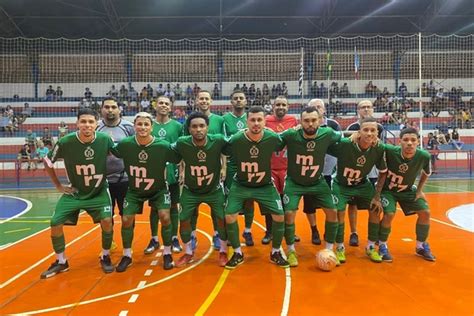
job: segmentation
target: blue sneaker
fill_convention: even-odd
[[[213,237],[213,247],[215,250],[219,250],[220,248],[220,240],[219,235],[217,232]]]
[[[382,257],[382,261],[391,263],[392,261],[393,263],[393,258],[390,253],[386,244],[381,244],[379,247],[379,255]]]
[[[417,248],[416,250],[416,254],[424,259],[428,261],[432,261],[432,262],[436,261],[436,257],[432,254],[428,243],[424,242],[422,246],[422,248]]]
[[[192,235],[191,236],[191,250],[194,252],[197,247],[198,241],[196,236]]]
[[[252,233],[250,232],[243,232],[242,236],[245,240],[245,245],[248,246],[254,246],[254,242],[253,240]]]
[[[177,253],[181,252],[182,250],[182,248],[177,237],[173,237],[172,240],[172,252]]]

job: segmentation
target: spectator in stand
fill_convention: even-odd
[[[35,157],[37,160],[37,162],[42,164],[43,162],[43,160],[47,155],[49,151],[49,148],[45,146],[45,144],[41,141],[39,141],[38,144],[38,148],[37,148],[35,153]],[[37,168],[37,165],[35,161],[33,161],[31,165],[32,168],[35,169]]]
[[[5,109],[1,108],[0,123],[0,128],[1,130],[6,132],[9,136],[13,136],[14,128],[12,118],[9,117]]]
[[[423,83],[421,87],[421,93],[422,97],[427,97],[428,95],[428,88],[427,83]]]
[[[376,99],[373,104],[374,108],[376,112],[381,112],[385,110],[385,103],[381,96],[380,95],[376,97]]]
[[[408,89],[404,82],[401,82],[403,83],[399,86],[398,93],[399,91],[399,96],[402,98],[406,98],[408,94]]]
[[[461,128],[471,128],[471,126],[472,116],[470,111],[468,108],[464,108],[463,110],[462,108],[462,119]]]
[[[328,91],[326,87],[325,88],[324,83],[321,83],[318,90],[318,97],[321,98],[325,98],[325,97],[327,98]]]
[[[245,95],[248,100],[248,86],[247,88],[246,83],[244,83],[241,89],[241,90]]]
[[[162,96],[164,95],[166,91],[164,87],[163,88],[163,84],[160,83],[156,89],[156,95],[157,97]]]
[[[339,90],[338,83],[336,82],[332,82],[329,89],[330,97],[331,98],[337,98],[339,94]]]
[[[88,108],[90,108],[91,107],[92,99],[89,99],[85,98],[81,100],[78,105],[79,109]]]
[[[93,94],[91,90],[87,87],[86,86],[84,94],[84,98],[88,101],[92,100],[92,96]]]
[[[13,119],[14,115],[14,111],[12,106],[11,105],[7,105],[6,109],[5,110],[6,114],[9,118]]]
[[[129,90],[127,95],[127,99],[129,103],[129,106],[132,106],[132,102],[137,102],[138,100],[138,92],[135,90],[133,86],[131,86]]]
[[[347,83],[344,83],[342,87],[340,89],[339,93],[340,97],[344,98],[348,98],[350,94],[349,90],[348,85]]]
[[[140,100],[147,99],[148,97],[148,92],[147,87],[143,87],[140,93]]]
[[[435,127],[437,128],[439,133],[438,140],[441,144],[445,144],[449,142],[450,138],[449,131],[450,125],[449,127],[446,121],[443,121],[441,125]]]
[[[116,98],[118,98],[119,91],[116,89],[115,85],[112,85],[110,89],[107,94],[109,96]]]
[[[55,93],[55,99],[57,100],[61,100],[63,96],[63,91],[61,87],[59,86],[58,86]]]
[[[436,98],[440,100],[442,100],[443,100],[443,102],[445,97],[443,88],[440,88],[436,94]]]
[[[431,156],[431,159],[432,173],[437,173],[436,161],[438,160],[439,148],[439,143],[433,133],[429,132],[431,133],[428,133],[428,139],[427,143],[426,148],[429,152]]]
[[[48,127],[44,127],[43,130],[43,132],[41,138],[41,142],[50,149],[53,147],[53,138],[51,133]]]
[[[434,117],[438,117],[440,114],[442,107],[442,101],[440,100],[435,96],[434,95],[431,99],[431,106],[432,112]]]
[[[34,109],[29,106],[29,103],[24,103],[24,107],[21,113],[21,119],[23,123],[26,119],[27,118],[32,116]]]
[[[153,87],[152,89],[151,84],[147,84],[146,89],[147,91],[147,95],[148,99],[149,99],[153,98],[154,94]]]
[[[120,101],[124,101],[127,100],[129,90],[128,92],[128,89],[124,86],[126,85],[122,85],[119,91],[119,97]]]
[[[288,88],[285,82],[283,82],[281,89],[282,89],[281,94],[282,95],[286,97],[288,97]]]
[[[45,94],[46,96],[46,101],[53,101],[55,97],[55,93],[56,93],[52,86],[53,85],[49,85],[48,89],[47,89]]]
[[[369,81],[365,88],[365,93],[371,96],[372,95],[374,94],[374,86],[372,82],[373,81]]]
[[[31,151],[28,144],[24,144],[20,151],[19,152],[17,157],[20,169],[24,169],[24,165],[26,164],[27,168],[27,170],[30,170],[31,166]]]
[[[311,96],[316,97],[318,94],[318,86],[317,81],[314,81],[312,87],[311,85],[310,93],[311,91]]]
[[[186,119],[186,114],[184,110],[180,107],[176,107],[176,108],[173,114],[175,120],[176,120],[182,124],[184,124]]]
[[[271,92],[267,84],[268,83],[264,83],[262,89],[262,103],[263,105],[271,103],[270,102],[270,98]]]
[[[33,129],[27,129],[27,133],[25,137],[25,143],[29,145],[30,150],[33,152],[35,152],[37,144],[37,137],[36,133],[31,130]]]
[[[436,88],[432,79],[429,83],[428,88],[428,96],[432,97],[436,95]]]
[[[248,96],[249,106],[253,106],[255,104],[256,96],[256,92],[255,85],[256,84],[252,83],[249,88],[248,91]]]
[[[181,99],[183,95],[183,91],[182,88],[181,88],[179,83],[177,83],[175,87],[174,86],[173,91],[175,95],[176,99]]]
[[[237,83],[233,89],[233,91],[241,90],[239,83],[238,85]]]
[[[168,89],[164,92],[164,96],[168,97],[170,99],[171,103],[174,103],[175,99],[175,95],[173,91],[172,92],[171,88],[166,88]]]
[[[59,126],[58,127],[58,140],[69,133],[68,126],[64,121],[61,121]]]
[[[140,103],[140,112],[149,112],[150,110],[150,104],[151,106],[150,100],[149,100],[145,98],[146,99],[142,99]]]
[[[186,89],[186,99],[192,99],[193,97],[193,90],[191,86],[189,84]]]
[[[277,89],[275,83],[272,87],[271,92],[271,98],[276,98],[277,94]]]
[[[263,106],[261,105],[263,105],[263,99],[262,90],[261,92],[260,88],[257,88],[255,96],[255,105]]]
[[[276,90],[276,96],[282,95],[283,91],[282,90],[281,84],[277,84],[276,88],[275,92]]]
[[[220,91],[219,86],[216,82],[213,89],[213,94],[212,98],[214,99],[218,99],[219,98],[221,94]]]
[[[197,84],[196,82],[193,87],[193,97],[195,98],[200,91],[201,89]]]
[[[465,143],[461,141],[460,136],[457,130],[457,128],[453,128],[452,132],[450,134],[450,140],[449,142],[455,149],[460,150],[461,150],[464,144]]]

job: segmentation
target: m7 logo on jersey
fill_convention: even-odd
[[[96,188],[99,187],[103,179],[103,175],[101,174],[96,174],[95,165],[91,164],[87,165],[76,165],[76,174],[79,175],[83,175],[84,177],[84,185],[87,187],[91,185],[91,181],[94,179],[98,180],[97,181],[95,185]]]
[[[145,183],[146,185],[144,189],[146,191],[150,189],[154,183],[155,179],[148,179],[146,178],[147,174],[147,171],[145,167],[130,166],[130,175],[135,178],[135,188],[140,188],[140,183]]]
[[[405,179],[401,176],[397,175],[389,170],[388,173],[388,177],[390,180],[390,182],[388,187],[391,191],[394,188],[398,188],[397,192],[399,192],[403,191],[407,189],[408,185],[402,185],[403,179]]]
[[[257,178],[255,181],[256,183],[260,183],[263,179],[264,178],[266,173],[264,172],[259,172],[258,169],[258,163],[256,162],[251,162],[253,163],[247,162],[241,162],[241,171],[247,173],[248,181],[248,182],[252,182],[252,179]]]
[[[319,165],[313,165],[314,161],[313,156],[305,155],[301,155],[297,154],[296,157],[296,163],[297,165],[301,165],[301,176],[306,176],[307,171],[311,172],[312,173],[308,176],[310,177],[314,177],[317,173],[319,169]]]
[[[343,171],[343,175],[346,179],[349,186],[355,185],[357,184],[361,181],[360,174],[361,176],[361,171],[359,170],[355,170],[351,168],[349,168],[345,167]]]
[[[203,186],[203,182],[207,180],[207,184],[205,185],[210,185],[212,181],[214,173],[208,174],[207,166],[190,166],[190,171],[192,176],[196,177],[198,186]]]

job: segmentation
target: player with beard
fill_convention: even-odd
[[[246,128],[247,126],[247,113],[245,113],[247,101],[245,93],[240,90],[235,90],[231,95],[232,112],[227,113],[223,116],[224,122],[225,136],[229,138],[238,132]],[[246,246],[253,246],[254,244],[251,228],[254,217],[254,203],[251,199],[245,202],[243,209],[238,212],[244,212],[245,224],[245,228],[242,235],[245,241]],[[232,180],[237,170],[237,167],[231,157],[227,161],[227,169],[225,180],[225,191],[228,193],[233,182]]]
[[[309,203],[315,208],[322,208],[326,216],[325,225],[325,234],[326,248],[332,251],[337,231],[337,215],[335,205],[335,199],[322,176],[322,171],[324,167],[324,158],[329,147],[339,141],[341,134],[328,127],[320,127],[321,118],[317,108],[306,106],[301,113],[301,129],[289,129],[281,134],[283,144],[287,146],[288,168],[284,189],[283,201],[285,210],[285,239],[288,249],[287,256],[290,267],[298,267],[298,260],[294,244],[295,226],[295,219],[301,197],[307,194]]]

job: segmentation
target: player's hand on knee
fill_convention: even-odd
[[[380,199],[374,198],[371,200],[370,207],[370,211],[375,212],[376,215],[378,215],[383,211],[383,207]]]

